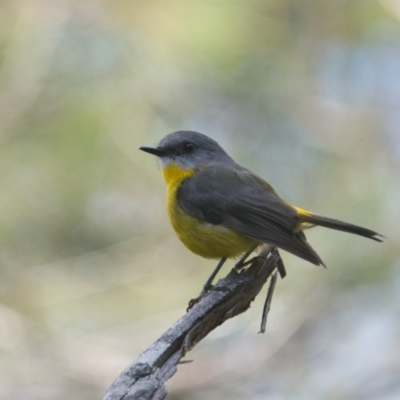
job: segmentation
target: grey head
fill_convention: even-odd
[[[183,169],[198,169],[207,165],[234,163],[232,159],[219,145],[216,141],[200,133],[191,131],[176,131],[165,136],[156,147],[150,147],[144,146],[139,149],[159,157],[161,167],[163,168],[172,163],[176,164]]]

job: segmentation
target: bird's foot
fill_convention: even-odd
[[[187,312],[203,298],[207,293],[213,289],[213,285],[207,285],[206,283],[200,293],[197,297],[192,299],[188,302],[188,306],[186,310]]]
[[[245,262],[241,260],[235,264],[234,269],[238,274],[242,269],[256,261],[257,261],[262,259],[266,261],[266,258],[262,256],[256,256]]]

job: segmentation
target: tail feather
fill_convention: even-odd
[[[301,231],[295,234],[296,242],[297,245],[295,250],[291,249],[291,253],[296,255],[318,266],[321,265],[327,269],[326,265],[320,257],[307,241],[306,237],[303,231]]]
[[[309,213],[298,213],[298,219],[300,223],[310,224],[315,225],[346,232],[356,234],[361,236],[366,237],[379,242],[383,241],[378,237],[384,238],[384,236],[366,228],[338,220]]]

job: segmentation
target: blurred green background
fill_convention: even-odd
[[[171,399],[308,399],[400,399],[400,132],[400,3],[396,0],[263,0],[88,1],[2,0],[0,8],[0,399],[99,399],[117,375],[184,313],[188,300],[196,294],[216,263],[192,255],[174,236],[164,209],[165,186],[155,159],[137,150],[140,145],[153,145],[169,132],[182,129],[198,130],[214,138],[241,164],[261,175],[289,202],[318,213],[369,227],[388,237],[384,244],[320,228],[309,232],[307,237],[329,268],[325,271],[283,252],[288,274],[278,285],[265,335],[258,335],[263,299],[261,295],[247,313],[224,324],[187,355],[196,362],[182,366],[168,384]]]

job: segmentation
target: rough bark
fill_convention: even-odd
[[[185,354],[204,338],[207,334],[228,319],[236,316],[246,311],[273,272],[277,268],[280,261],[279,252],[275,249],[269,250],[265,248],[247,269],[237,272],[233,269],[226,277],[218,281],[214,288],[146,350],[129,366],[117,377],[102,400],[155,400],[164,399],[168,393],[164,383],[177,372],[177,365]]]

